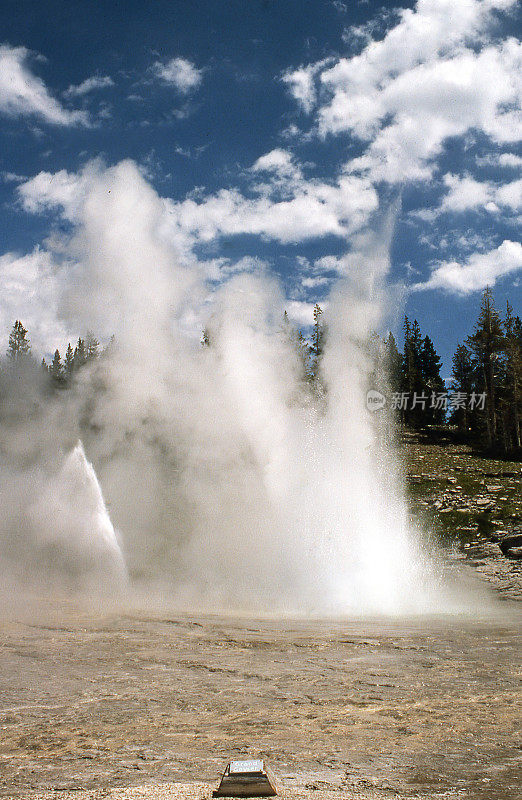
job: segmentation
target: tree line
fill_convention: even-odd
[[[75,374],[85,365],[99,356],[101,352],[100,343],[90,331],[85,338],[79,337],[74,349],[69,341],[63,359],[58,349],[55,350],[53,357],[49,364],[42,358],[39,368],[44,378],[48,379],[49,385],[58,388],[65,388],[71,384]],[[10,333],[6,357],[8,364],[14,367],[30,369],[36,369],[37,362],[33,355],[27,330],[20,320],[16,320]]]
[[[515,316],[508,301],[503,319],[496,308],[491,290],[487,288],[483,294],[478,318],[473,332],[456,350],[452,364],[452,387],[454,392],[468,395],[472,392],[485,394],[484,408],[470,408],[463,404],[454,410],[452,420],[464,434],[477,441],[485,448],[510,453],[521,452],[522,395],[522,322],[519,316]]]
[[[508,302],[503,318],[497,310],[491,290],[487,287],[482,296],[478,317],[472,333],[456,349],[452,362],[451,378],[447,386],[441,376],[441,360],[430,337],[423,334],[417,320],[404,319],[402,353],[391,331],[384,338],[374,334],[370,337],[368,354],[373,365],[368,386],[380,391],[402,425],[415,429],[438,426],[458,433],[461,438],[478,448],[510,455],[522,455],[521,435],[522,419],[522,322]],[[74,348],[68,343],[63,358],[57,348],[49,365],[43,358],[39,366],[32,354],[27,328],[17,319],[10,334],[6,361],[14,366],[24,365],[40,370],[46,385],[55,390],[69,388],[79,370],[102,354],[100,343],[92,333],[79,338]],[[301,365],[303,382],[318,396],[323,396],[326,391],[321,375],[321,361],[328,332],[322,308],[317,303],[313,310],[313,327],[308,338],[292,326],[285,311],[282,324],[282,333],[295,347]],[[201,340],[202,346],[211,346],[211,334],[205,329]]]
[[[522,455],[521,438],[522,416],[522,322],[508,302],[503,317],[496,308],[491,288],[486,288],[482,296],[477,320],[473,330],[457,347],[452,360],[451,378],[446,385],[440,374],[441,362],[431,339],[423,335],[417,320],[411,321],[405,316],[403,327],[404,347],[401,353],[392,334],[379,341],[379,356],[386,368],[387,390],[401,423],[414,428],[438,425],[457,432],[460,438],[480,449],[512,456]],[[379,386],[379,380],[374,380],[374,385]]]

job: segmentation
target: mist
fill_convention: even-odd
[[[387,312],[385,286],[394,212],[372,232],[359,236],[346,259],[346,276],[333,288],[328,304],[328,333],[321,363],[320,392],[311,393],[294,341],[281,324],[286,301],[277,280],[268,274],[239,274],[211,292],[201,264],[181,262],[165,205],[132,161],[108,169],[96,161],[84,173],[81,194],[70,211],[71,232],[54,245],[61,258],[59,314],[67,330],[92,330],[111,343],[100,359],[81,370],[67,396],[44,401],[37,373],[25,376],[25,389],[2,386],[2,407],[10,409],[0,435],[1,481],[0,565],[6,578],[29,590],[67,592],[210,610],[297,614],[434,613],[464,608],[468,602],[442,582],[440,560],[426,545],[426,537],[410,522],[397,463],[390,443],[383,444],[377,417],[366,410],[365,398],[372,365],[368,349],[369,332],[379,329]],[[207,329],[211,346],[201,347],[192,319]]]

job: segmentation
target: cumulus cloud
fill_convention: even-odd
[[[493,188],[488,182],[480,182],[469,176],[460,177],[452,174],[448,174],[444,176],[444,183],[449,189],[441,204],[441,211],[464,211],[478,207],[487,205],[492,199]]]
[[[314,303],[310,303],[296,300],[292,300],[287,303],[286,307],[287,314],[290,319],[298,325],[305,327],[311,327],[314,323],[314,317],[313,315]],[[325,305],[324,302],[321,307],[324,309]]]
[[[196,267],[204,278],[212,284],[226,282],[237,273],[267,274],[269,265],[261,259],[249,256],[234,260],[226,257],[200,259],[201,246],[225,237],[248,234],[289,244],[333,234],[343,239],[364,228],[378,205],[378,194],[367,180],[356,176],[343,175],[336,181],[306,180],[301,167],[289,151],[277,149],[261,156],[246,174],[256,177],[263,172],[272,180],[266,192],[249,197],[237,189],[229,189],[208,195],[200,194],[178,201],[160,197],[155,204],[157,236],[175,252],[180,263],[192,268]],[[94,196],[104,205],[104,191],[109,199],[118,188],[118,182],[125,171],[127,183],[135,173],[136,165],[109,169],[99,160],[93,160],[77,173],[61,170],[55,173],[42,172],[17,186],[19,204],[30,213],[56,213],[74,229],[83,221]],[[336,275],[344,271],[341,258],[330,256],[301,268],[299,289],[312,291],[329,285]],[[96,328],[100,335],[109,334],[118,328],[103,295],[97,303],[101,316]],[[289,316],[300,324],[309,324],[311,312],[307,304],[300,304],[299,293],[288,309]],[[46,245],[60,255],[63,251],[63,242],[51,237]],[[109,321],[111,330],[105,328],[102,320]],[[105,287],[100,275],[96,282]],[[69,243],[67,253],[73,258]],[[76,275],[74,265],[70,276]],[[48,306],[56,308],[56,301]],[[133,232],[127,232],[131,241]],[[198,328],[196,320],[191,326]]]
[[[502,185],[496,190],[494,199],[495,203],[501,206],[504,206],[515,212],[522,210],[522,179]]]
[[[516,168],[522,166],[522,157],[515,154],[506,152],[499,155],[498,164],[503,167]]]
[[[86,79],[78,85],[70,85],[68,89],[63,93],[68,97],[82,96],[92,91],[113,86],[114,82],[110,76],[103,76],[95,75]]]
[[[292,155],[289,151],[277,148],[259,157],[252,167],[252,171],[257,172],[272,172],[277,174],[299,176],[301,175],[301,171],[295,166]]]
[[[187,263],[192,260],[195,245],[213,242],[221,237],[250,234],[287,244],[296,243],[329,235],[345,238],[365,226],[378,206],[378,194],[368,179],[344,174],[334,181],[307,180],[289,152],[281,150],[275,150],[260,157],[249,172],[256,177],[264,171],[271,177],[269,183],[251,187],[257,196],[247,196],[237,188],[222,190],[214,194],[190,196],[180,202],[163,197],[162,233],[175,246],[180,258]],[[18,186],[18,196],[23,208],[33,214],[56,210],[67,222],[76,223],[86,195],[104,167],[99,160],[90,161],[78,174],[61,170],[56,173],[42,172]],[[222,269],[234,269],[226,259]]]
[[[325,255],[311,262],[307,259],[303,257],[297,257],[297,276],[293,295],[295,298],[302,297],[315,296],[318,294],[324,296],[339,277],[346,277],[347,272],[346,267],[346,256]]]
[[[339,59],[336,64],[319,70],[318,77],[322,95],[328,97],[317,110],[317,130],[321,136],[346,132],[368,144],[365,152],[347,165],[347,171],[364,171],[375,181],[399,182],[429,178],[433,171],[432,160],[439,155],[448,137],[461,136],[472,129],[481,130],[497,143],[516,141],[520,135],[520,117],[522,45],[512,37],[498,43],[488,42],[488,32],[497,12],[508,10],[515,5],[515,0],[418,0],[415,8],[399,11],[397,24],[380,40],[371,39],[357,56]],[[286,74],[285,79],[297,100],[310,111],[318,94],[313,79],[316,72],[316,64]]]
[[[40,353],[50,352],[59,343],[68,341],[68,331],[58,317],[58,299],[61,270],[49,252],[38,247],[28,254],[6,253],[0,257],[0,329],[2,333],[2,350],[7,348],[7,335],[16,319],[20,319],[29,331],[31,344],[35,352]]]
[[[316,92],[314,84],[314,78],[315,70],[313,66],[299,68],[299,69],[287,72],[283,75],[282,80],[288,87],[290,92],[293,97],[301,106],[306,113],[310,113],[315,105],[316,101]]]
[[[321,271],[337,273],[338,274],[344,274],[346,269],[345,256],[326,255],[321,257],[314,262],[314,268]]]
[[[321,70],[327,65],[331,63],[332,59],[328,58],[309,65],[302,66],[294,70],[287,70],[281,77],[282,82],[286,84],[291,95],[298,103],[304,112],[310,114],[317,102],[316,77]]]
[[[522,244],[505,239],[500,246],[485,253],[474,253],[463,262],[451,261],[442,263],[434,269],[428,281],[414,285],[411,290],[416,291],[428,289],[441,289],[454,293],[465,295],[494,285],[496,281],[506,275],[522,270]]]
[[[469,175],[460,176],[449,173],[443,176],[443,184],[449,190],[443,198],[439,206],[431,209],[422,209],[411,214],[427,221],[431,221],[444,213],[461,213],[474,210],[481,210],[492,213],[519,213],[522,208],[522,180],[514,181],[499,185],[489,181],[479,181]]]
[[[224,235],[254,234],[284,243],[294,243],[328,235],[344,237],[367,222],[370,214],[378,207],[377,195],[373,188],[365,181],[353,176],[343,176],[334,184],[308,182],[293,187],[291,199],[275,200],[270,197],[248,198],[237,190],[224,190],[199,200],[187,199],[179,203],[167,200],[172,226],[178,231],[207,242]]]
[[[301,284],[304,288],[309,289],[314,289],[318,288],[322,286],[324,287],[329,285],[330,279],[325,276],[310,276],[302,279]]]
[[[504,152],[502,153],[491,153],[476,158],[476,162],[478,166],[491,166],[509,168],[518,168],[522,166],[522,157],[510,152]]]
[[[355,99],[344,94],[337,96],[343,114],[324,111],[321,130],[349,128],[362,138],[372,139],[366,154],[350,163],[350,170],[368,170],[374,179],[393,182],[431,177],[434,167],[429,162],[441,153],[444,141],[453,136],[461,136],[471,129],[480,129],[496,142],[515,141],[521,133],[515,110],[503,110],[518,102],[520,89],[515,83],[522,56],[522,45],[512,40],[501,46],[485,48],[481,53],[465,52],[450,59],[439,59],[432,63],[422,64],[389,81],[388,85],[376,91],[375,97],[364,93]],[[390,115],[393,121],[383,126],[383,120]],[[354,102],[359,105],[352,113]]]
[[[13,47],[3,44],[0,48],[0,111],[9,116],[36,116],[46,122],[61,126],[88,125],[89,121],[87,114],[83,111],[69,110],[63,107],[49,92],[43,81],[32,73],[28,65],[30,53],[25,47]]]
[[[32,178],[20,184],[17,188],[17,193],[23,208],[27,211],[33,213],[41,213],[58,208],[65,219],[71,222],[76,220],[86,194],[92,184],[93,179],[98,175],[103,167],[101,161],[94,159],[80,173],[70,173],[66,170],[61,170],[55,173],[43,171]]]
[[[164,82],[173,86],[182,94],[187,94],[199,87],[202,81],[203,70],[198,68],[191,62],[183,58],[178,57],[172,59],[165,63],[157,61],[154,65],[154,70],[157,76]]]
[[[269,263],[261,258],[254,256],[245,256],[236,261],[226,258],[217,258],[204,261],[200,260],[199,265],[204,271],[208,280],[219,283],[239,273],[247,273],[268,274]]]

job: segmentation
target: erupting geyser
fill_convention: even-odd
[[[348,279],[333,290],[328,307],[328,328],[320,369],[321,392],[310,389],[294,338],[282,329],[285,300],[278,283],[267,274],[234,276],[209,298],[201,267],[179,265],[165,222],[165,205],[130,161],[105,170],[97,163],[85,169],[82,200],[75,212],[70,248],[75,260],[74,275],[65,284],[62,309],[76,329],[91,329],[117,337],[104,356],[85,368],[66,397],[42,405],[41,417],[31,422],[31,456],[14,458],[8,472],[15,492],[3,491],[6,521],[0,529],[2,549],[11,564],[30,558],[32,575],[63,575],[76,586],[111,588],[128,580],[127,589],[146,598],[195,608],[280,613],[409,613],[444,610],[449,605],[433,567],[411,529],[392,454],[384,450],[364,400],[371,366],[367,345],[369,333],[381,325],[381,288],[388,266],[389,233],[360,239],[360,249],[345,260]],[[3,432],[3,452],[15,452],[24,434],[24,419]],[[208,327],[210,347],[203,347],[187,331],[187,319]],[[82,435],[96,474],[79,443],[55,473],[56,456]],[[104,499],[121,538],[125,563]],[[20,519],[24,526],[24,546],[18,545]],[[33,464],[31,471],[19,466],[22,460]],[[18,506],[11,496],[25,498]]]
[[[35,532],[35,546],[40,558],[55,575],[73,579],[78,589],[95,588],[111,592],[121,588],[125,580],[125,568],[121,550],[103,498],[102,492],[93,467],[87,459],[80,440],[66,458],[60,471],[48,481],[36,504],[29,508],[28,516]]]

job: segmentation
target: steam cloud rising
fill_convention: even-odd
[[[62,244],[68,275],[59,310],[70,330],[91,330],[116,337],[103,359],[79,373],[76,385],[59,401],[40,403],[38,387],[25,387],[24,411],[12,397],[13,414],[1,433],[2,475],[1,566],[10,579],[32,586],[52,585],[108,594],[143,593],[194,607],[297,613],[419,612],[443,608],[447,600],[438,583],[436,569],[422,553],[417,534],[411,530],[392,458],[383,451],[363,401],[370,367],[365,346],[370,328],[378,326],[381,312],[380,285],[388,267],[386,241],[361,240],[357,282],[341,282],[330,297],[328,338],[322,366],[326,395],[320,403],[309,400],[297,351],[280,327],[285,302],[277,282],[268,276],[236,275],[210,299],[200,268],[180,264],[165,224],[165,205],[131,161],[109,168],[94,166],[84,178],[81,200],[75,200],[73,234]],[[205,308],[212,347],[204,348],[186,332],[187,320],[199,316]]]

